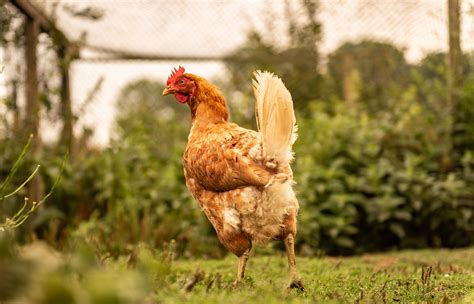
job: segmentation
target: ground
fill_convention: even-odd
[[[183,301],[197,303],[282,303],[280,302],[303,303],[325,302],[332,303],[413,303],[442,303],[457,302],[474,303],[474,248],[451,250],[424,250],[365,255],[346,258],[331,257],[315,258],[298,258],[298,265],[307,289],[305,293],[289,291],[284,288],[287,283],[287,269],[285,256],[254,256],[250,257],[245,283],[235,290],[231,285],[235,273],[237,259],[231,256],[223,260],[185,261],[175,262],[172,267],[171,288],[165,291],[158,291],[162,303],[175,303]]]
[[[58,252],[40,241],[21,247],[18,251],[6,250],[11,244],[0,240],[0,303],[161,303],[225,303],[398,303],[474,303],[474,247],[462,249],[415,250],[363,255],[352,257],[298,257],[297,261],[301,276],[306,286],[306,292],[286,289],[289,281],[286,257],[280,252],[269,254],[270,250],[258,249],[251,254],[244,281],[236,289],[232,286],[237,270],[237,258],[229,254],[225,259],[217,260],[196,258],[192,260],[174,259],[173,245],[160,251],[141,245],[131,248],[131,254],[115,258],[108,255],[98,255],[91,247],[78,244],[69,252]]]

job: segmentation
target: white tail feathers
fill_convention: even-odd
[[[293,159],[292,146],[297,136],[297,129],[296,122],[291,95],[280,78],[269,72],[256,71],[254,74],[253,86],[256,99],[256,105],[255,110],[258,130],[261,133],[263,146],[263,153],[267,162],[279,164],[287,164]]]

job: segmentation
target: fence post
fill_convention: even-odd
[[[460,36],[461,32],[460,25],[460,0],[448,0],[448,19],[449,27],[448,25],[449,34],[449,52],[448,61],[449,65],[448,70],[448,109],[450,114],[454,114],[456,103],[457,91],[461,83],[462,71],[462,56]]]
[[[445,158],[447,161],[447,169],[451,169],[455,165],[456,159],[456,154],[455,156],[459,120],[457,111],[459,99],[459,93],[462,83],[462,61],[461,38],[460,15],[460,4],[461,0],[448,0],[448,30],[449,42],[448,65],[448,90],[447,111],[449,127],[449,132],[448,137],[449,147]]]
[[[38,24],[34,19],[26,18],[25,33],[25,57],[26,67],[25,88],[26,104],[25,131],[35,137],[35,142],[37,142],[39,133],[39,113],[38,90],[37,60],[37,46],[39,30]]]
[[[61,108],[61,112],[63,123],[63,128],[61,134],[61,142],[62,146],[68,149],[71,158],[74,154],[74,138],[73,129],[74,119],[72,109],[70,94],[70,64],[72,59],[71,55],[68,51],[68,47],[63,45],[58,45],[58,52],[59,68],[61,76],[61,90],[60,94]]]
[[[25,51],[26,73],[25,77],[26,117],[24,118],[26,135],[32,134],[34,138],[32,145],[33,153],[35,159],[40,150],[41,140],[39,130],[39,109],[38,86],[37,59],[37,47],[39,31],[39,25],[37,21],[31,17],[27,17],[25,27]],[[42,181],[39,175],[31,181],[28,198],[33,201],[38,201],[42,196]]]

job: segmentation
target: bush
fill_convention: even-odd
[[[313,115],[307,119],[299,118],[300,135],[296,145],[295,175],[298,183],[297,188],[301,206],[299,246],[314,249],[318,248],[333,254],[350,253],[398,248],[407,248],[433,246],[453,247],[470,245],[473,241],[474,202],[472,188],[466,178],[473,170],[472,151],[465,152],[461,169],[443,173],[444,150],[442,135],[435,124],[430,122],[429,117],[417,103],[408,103],[395,113],[371,118],[364,110],[347,108],[343,105],[336,106],[331,113],[315,103],[312,110]]]

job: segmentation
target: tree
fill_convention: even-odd
[[[368,40],[364,40],[356,43],[349,42],[344,44],[329,55],[328,66],[328,80],[329,92],[335,94],[338,98],[350,103],[360,102],[365,104],[372,111],[377,111],[389,108],[393,99],[397,99],[403,88],[409,84],[409,77],[410,67],[405,60],[403,52],[395,46],[387,43]]]
[[[304,22],[294,10],[293,4],[297,2],[286,1],[286,14],[285,19],[289,44],[277,48],[277,43],[269,37],[273,29],[268,24],[265,31],[259,31],[255,28],[249,32],[246,42],[229,56],[226,63],[230,77],[228,85],[230,91],[244,91],[246,96],[252,96],[252,90],[250,85],[246,85],[252,76],[252,72],[259,69],[272,71],[282,78],[292,95],[296,109],[302,110],[306,109],[307,103],[320,97],[321,77],[318,69],[319,59],[318,44],[320,40],[321,26],[317,18],[317,1],[304,0],[297,3],[304,14]]]
[[[448,90],[448,73],[449,66],[447,58],[449,54],[441,52],[428,53],[418,64],[416,64],[412,70],[412,79],[418,93],[418,98],[422,104],[430,110],[445,115],[447,106],[446,101],[446,93]],[[474,59],[473,54],[462,54],[461,60],[463,64],[461,68],[461,79],[468,79],[473,71],[471,63]]]

